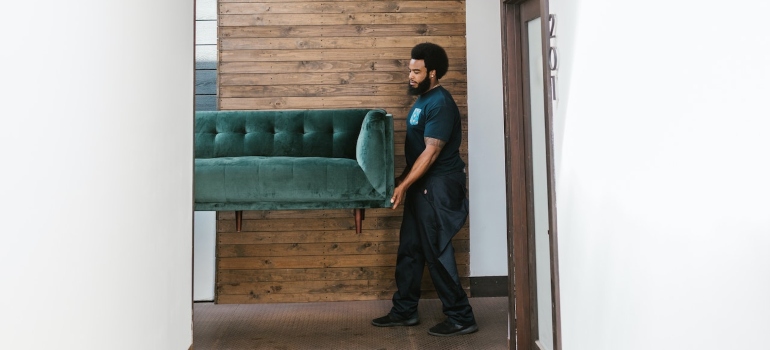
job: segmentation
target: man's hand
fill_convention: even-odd
[[[391,203],[393,204],[392,209],[396,209],[404,200],[406,195],[406,186],[398,186],[394,189],[394,193],[391,199]]]

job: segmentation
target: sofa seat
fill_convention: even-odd
[[[355,159],[316,157],[280,157],[244,156],[201,159],[195,159],[196,197],[196,210],[255,210],[370,207],[381,202],[384,194],[376,191]]]

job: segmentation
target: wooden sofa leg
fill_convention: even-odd
[[[364,220],[365,216],[365,210],[362,208],[356,208],[358,209],[354,209],[355,217],[356,233],[361,233],[362,231],[362,221]]]
[[[241,232],[242,224],[242,211],[235,211],[236,223],[236,230],[237,232]]]

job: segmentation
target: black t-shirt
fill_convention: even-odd
[[[435,138],[446,142],[438,157],[424,176],[451,174],[457,172],[464,172],[465,164],[461,158],[459,152],[462,139],[461,119],[459,110],[450,93],[444,87],[439,86],[418,97],[407,117],[407,130],[405,146],[405,155],[408,167],[411,167],[426,147],[424,140],[425,137]]]

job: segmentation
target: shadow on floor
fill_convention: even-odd
[[[475,350],[492,349],[508,349],[507,332],[508,324],[507,297],[470,298],[480,331],[472,334],[450,337],[436,337],[427,334],[428,328],[444,320],[439,299],[426,299],[421,301],[419,308],[421,324],[411,327],[380,328],[370,325],[371,319],[384,315],[389,311],[392,302],[385,300],[373,301],[303,303],[271,304],[228,304],[194,303],[194,350],[284,349],[288,350],[301,349],[372,349],[376,350],[429,349],[471,349]]]

